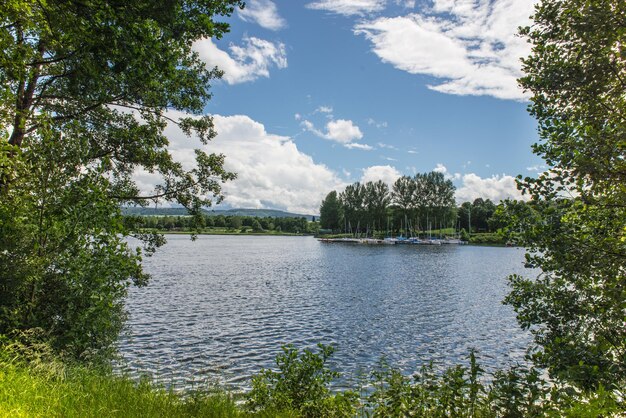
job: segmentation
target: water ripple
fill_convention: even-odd
[[[485,368],[490,369],[521,361],[531,336],[519,329],[510,308],[500,303],[507,292],[506,275],[523,273],[523,252],[517,249],[480,247],[356,246],[327,245],[306,237],[233,237],[201,236],[195,243],[183,236],[169,236],[169,243],[145,263],[145,269],[154,276],[147,288],[132,289],[127,301],[129,332],[120,339],[120,351],[131,374],[150,374],[179,387],[195,387],[208,381],[239,389],[248,387],[250,376],[264,367],[270,367],[282,344],[290,343],[302,348],[312,348],[319,342],[338,346],[333,362],[345,377],[337,386],[347,385],[374,367],[382,357],[406,373],[413,373],[424,363],[433,360],[442,366],[466,361],[471,347],[478,349]]]

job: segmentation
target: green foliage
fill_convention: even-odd
[[[299,233],[317,233],[319,223],[310,222],[304,217],[282,217],[278,218],[241,216],[204,216],[199,220],[192,216],[140,216],[134,217],[126,215],[126,219],[131,219],[145,231],[159,231],[197,233],[235,233],[239,231],[244,232],[251,229],[256,233],[264,233],[281,232],[294,234]],[[240,224],[239,228],[232,227]]]
[[[547,368],[553,377],[567,380],[587,390],[603,385],[608,388],[626,385],[626,311],[623,304],[626,299],[626,161],[626,135],[624,86],[626,32],[623,25],[626,9],[623,2],[608,0],[543,0],[536,7],[533,26],[521,30],[533,45],[532,55],[524,60],[525,77],[520,80],[521,86],[533,93],[530,113],[537,118],[542,142],[534,145],[534,152],[544,158],[549,170],[537,178],[519,179],[519,187],[533,199],[529,205],[510,202],[507,206],[509,230],[528,249],[527,264],[540,269],[543,273],[536,280],[515,276],[510,279],[512,291],[505,301],[516,309],[521,326],[533,332],[537,346],[533,358],[537,365]]]
[[[571,386],[543,380],[538,370],[515,366],[507,370],[499,370],[489,379],[491,383],[487,384],[483,381],[484,370],[478,365],[474,352],[471,352],[469,368],[459,365],[451,367],[440,373],[434,372],[432,363],[424,367],[411,379],[403,375],[398,371],[384,364],[381,369],[372,374],[372,386],[374,390],[367,399],[367,407],[373,417],[499,417],[514,418],[537,417],[563,417],[618,416],[626,411],[623,395],[616,391],[607,391],[601,386],[595,391],[581,393]]]
[[[238,401],[239,397],[212,387],[200,388],[181,394],[151,383],[146,377],[137,382],[126,377],[112,374],[110,370],[68,364],[58,361],[50,347],[43,343],[32,344],[33,334],[29,332],[20,336],[21,341],[10,341],[0,337],[0,417],[29,417],[33,416],[76,417],[104,415],[114,417],[248,417],[353,417],[358,411],[360,416],[383,417],[564,417],[621,416],[626,410],[622,393],[602,387],[590,392],[580,392],[569,386],[546,384],[536,371],[518,367],[496,373],[494,377],[484,379],[484,372],[478,364],[474,352],[469,355],[469,367],[455,366],[438,373],[429,364],[411,379],[385,364],[372,374],[370,389],[360,400],[361,408],[356,412],[357,395],[351,392],[332,394],[330,387],[333,376],[324,377],[323,354],[329,348],[322,348],[319,354],[294,356],[295,349],[286,347],[277,360],[282,363],[284,372],[266,376],[264,371],[258,375],[245,407]]]
[[[235,177],[223,169],[224,156],[196,150],[195,167],[187,169],[170,155],[164,129],[171,122],[205,145],[215,134],[211,118],[199,116],[210,96],[209,81],[222,73],[216,69],[207,69],[192,48],[193,40],[221,36],[229,26],[213,19],[230,15],[242,2],[235,0],[160,1],[140,0],[131,3],[95,1],[80,2],[55,0],[44,1],[2,1],[0,12],[0,335],[35,328],[45,330],[39,334],[54,350],[74,359],[97,361],[111,356],[125,317],[122,300],[130,284],[143,285],[148,278],[141,268],[141,258],[164,242],[161,236],[141,232],[137,218],[121,216],[120,205],[143,205],[152,200],[173,201],[189,209],[200,227],[199,208],[221,198],[221,183]],[[154,191],[140,190],[132,177],[140,168],[161,178]],[[128,236],[139,238],[145,248],[132,248]]]
[[[319,352],[315,353],[307,349],[301,353],[291,345],[283,346],[283,352],[276,357],[277,371],[264,369],[252,379],[252,389],[247,395],[247,408],[252,411],[278,412],[293,410],[305,417],[354,417],[357,395],[353,392],[347,392],[331,394],[329,386],[333,379],[338,377],[340,373],[330,370],[325,364],[334,351],[333,347],[318,344]]]
[[[342,207],[336,191],[331,191],[322,202],[320,209],[320,226],[324,229],[329,229],[333,231],[339,231],[343,229],[343,209]]]
[[[252,227],[254,232],[262,232],[263,230],[263,228],[261,224],[258,220],[254,220]]]
[[[413,178],[406,176],[398,178],[391,190],[383,181],[350,184],[339,196],[341,210],[344,216],[347,232],[364,233],[375,236],[377,231],[384,236],[393,230],[399,233],[417,235],[419,230],[424,231],[431,229],[443,229],[456,224],[456,212],[454,198],[454,186],[450,180],[446,180],[441,173],[432,172],[417,175]]]
[[[98,369],[67,365],[48,361],[25,363],[14,358],[12,350],[3,350],[0,354],[0,417],[82,417],[103,415],[109,417],[234,417],[247,416],[237,406],[233,397],[224,392],[207,390],[194,392],[185,397],[152,384],[145,379],[138,383],[127,377],[114,375]]]
[[[434,371],[432,363],[422,367],[420,372],[414,375],[412,380],[405,376],[396,370],[383,363],[380,369],[372,374],[372,385],[375,391],[368,397],[368,406],[373,412],[373,417],[400,417],[404,416],[427,417],[475,417],[494,416],[491,412],[486,396],[486,389],[481,380],[484,371],[477,363],[475,354],[472,350],[469,357],[470,361],[470,367],[457,366],[449,368],[442,373],[438,374]]]
[[[474,233],[469,238],[469,243],[474,244],[490,244],[503,245],[507,243],[507,239],[504,234],[494,233]]]
[[[489,232],[494,231],[501,226],[494,222],[493,216],[496,210],[496,205],[488,199],[477,198],[472,202],[465,202],[459,207],[458,216],[460,227],[469,231],[471,226],[472,232]]]

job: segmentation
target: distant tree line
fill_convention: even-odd
[[[478,232],[493,232],[504,226],[503,223],[494,216],[498,206],[489,199],[478,198],[471,202],[465,202],[460,205],[457,210],[458,218],[458,227],[467,231]]]
[[[391,188],[382,181],[362,183],[357,182],[350,185],[341,193],[332,190],[322,202],[320,208],[320,228],[334,232],[341,232],[359,234],[370,234],[381,233],[418,235],[429,231],[450,228],[472,232],[493,232],[500,226],[493,216],[496,210],[496,205],[488,199],[479,198],[471,202],[466,202],[457,208],[454,197],[455,187],[442,173],[429,172],[397,178]]]
[[[215,216],[204,216],[202,221],[200,227],[209,228],[258,232],[264,232],[268,231],[292,233],[313,233],[317,232],[318,226],[318,222],[309,222],[306,217],[263,217],[241,216],[230,216],[219,215]],[[165,231],[188,231],[197,228],[197,220],[190,216],[141,216],[139,217],[144,228]]]

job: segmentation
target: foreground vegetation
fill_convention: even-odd
[[[580,417],[613,416],[626,412],[623,396],[616,388],[601,388],[592,392],[581,392],[568,385],[547,385],[536,370],[518,367],[498,372],[488,384],[474,354],[470,353],[468,366],[456,366],[438,374],[430,364],[425,366],[411,378],[384,364],[370,374],[368,382],[362,387],[340,392],[331,392],[330,384],[340,374],[329,369],[326,363],[333,352],[332,347],[320,345],[317,352],[306,350],[301,352],[290,346],[283,347],[283,353],[276,358],[276,369],[262,371],[253,378],[251,392],[234,395],[219,389],[207,387],[182,394],[153,384],[147,379],[136,382],[125,376],[115,375],[106,370],[64,364],[46,355],[16,352],[14,343],[0,350],[0,417],[77,417],[102,415],[109,417],[348,417],[362,416],[383,417]]]
[[[504,301],[515,310],[520,326],[534,334],[534,343],[529,358],[537,369],[512,368],[486,377],[471,354],[469,367],[457,366],[439,374],[427,366],[411,379],[385,366],[374,372],[367,391],[332,393],[329,388],[336,374],[325,366],[332,350],[324,346],[316,353],[286,347],[273,370],[260,372],[242,406],[224,394],[179,396],[145,382],[138,384],[93,367],[108,364],[125,321],[124,298],[130,285],[144,285],[150,277],[142,270],[142,257],[164,243],[162,235],[148,233],[138,218],[124,216],[120,208],[162,199],[189,209],[195,227],[202,227],[202,208],[222,199],[221,184],[236,177],[224,168],[224,156],[195,149],[195,165],[189,170],[169,152],[165,128],[171,123],[206,145],[216,135],[210,116],[200,116],[210,97],[210,82],[222,73],[206,67],[191,47],[196,40],[223,36],[229,25],[221,21],[245,3],[239,0],[137,1],[130,8],[125,2],[21,1],[0,2],[0,325],[0,335],[14,335],[38,328],[37,338],[25,345],[31,351],[13,351],[14,342],[2,342],[0,412],[8,416],[151,416],[224,416],[254,414],[273,416],[447,416],[605,416],[624,414],[624,388],[626,384],[626,228],[626,104],[624,97],[626,66],[626,6],[618,0],[542,0],[537,4],[532,26],[521,31],[534,47],[523,63],[522,87],[532,94],[530,112],[538,121],[540,141],[532,150],[546,162],[547,170],[536,178],[519,178],[518,188],[532,199],[530,203],[506,202],[499,217],[506,233],[528,249],[527,265],[542,270],[539,278],[510,277],[511,292]],[[399,179],[394,196],[394,219],[389,220],[393,230],[422,231],[454,225],[453,189],[440,172]],[[363,232],[388,230],[389,190],[380,182],[348,186],[341,197],[331,191],[323,205],[322,221],[331,229]],[[141,191],[134,175],[139,169],[161,178],[153,192]],[[468,231],[473,233],[476,209],[467,205]],[[127,237],[138,237],[144,248],[132,248]],[[54,355],[41,357],[37,348],[42,343]]]

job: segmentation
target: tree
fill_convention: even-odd
[[[431,224],[437,227],[443,227],[447,226],[447,222],[450,218],[451,208],[454,208],[455,204],[454,196],[455,188],[451,180],[445,178],[443,173],[433,171],[429,173],[425,174],[426,186],[428,192],[426,200],[429,214],[435,218],[430,220]]]
[[[395,181],[392,187],[391,197],[392,201],[401,211],[404,218],[405,231],[408,231],[407,221],[411,216],[416,203],[415,201],[416,183],[410,176],[402,176]]]
[[[372,221],[372,229],[375,230],[377,225],[381,231],[385,226],[384,222],[386,218],[387,212],[391,199],[390,200],[389,186],[381,180],[376,181],[378,182],[367,182],[365,186],[365,194],[364,203]]]
[[[233,229],[239,229],[242,227],[243,223],[242,217],[238,216],[231,216],[227,217],[227,224],[228,228]]]
[[[174,201],[187,207],[201,226],[200,208],[220,198],[221,183],[235,177],[223,169],[224,156],[196,150],[196,166],[187,169],[170,155],[164,129],[168,123],[177,124],[187,135],[195,135],[204,145],[216,134],[210,117],[199,116],[210,96],[209,81],[221,75],[218,69],[207,69],[191,47],[196,39],[221,36],[229,26],[213,19],[229,15],[243,2],[232,0],[153,1],[52,0],[46,1],[10,1],[0,4],[0,246],[0,335],[35,328],[41,330],[41,336],[57,351],[78,359],[102,359],[111,354],[124,320],[123,298],[130,283],[143,285],[149,277],[141,269],[141,257],[163,243],[162,236],[141,234],[137,218],[123,218],[119,205],[134,204],[143,205],[154,200]],[[140,169],[158,176],[161,180],[153,192],[140,190],[132,175]],[[131,247],[126,237],[133,235],[144,242],[144,249]]]
[[[358,182],[347,186],[345,190],[340,195],[345,221],[347,221],[351,230],[354,229],[358,233],[363,225],[360,224],[364,221],[365,208],[364,205],[365,187]]]
[[[336,191],[331,191],[322,202],[320,209],[320,224],[321,228],[328,229],[335,231],[341,230],[343,226],[343,212],[340,200]]]
[[[262,232],[263,230],[263,228],[261,224],[258,219],[257,220],[256,217],[252,223],[252,228],[254,232]]]
[[[476,230],[481,231],[489,231],[490,226],[489,222],[493,215],[495,211],[496,207],[494,203],[489,199],[485,200],[481,198],[476,198],[472,204],[471,211],[471,220],[472,224]]]
[[[542,142],[534,146],[534,152],[543,157],[550,169],[536,179],[519,179],[519,187],[533,198],[533,204],[525,205],[509,202],[508,207],[510,230],[519,233],[528,249],[527,263],[541,269],[542,275],[535,280],[515,276],[511,278],[512,291],[506,300],[516,311],[521,325],[533,332],[537,346],[533,357],[537,364],[548,368],[552,376],[568,380],[585,388],[624,384],[626,377],[626,312],[623,305],[626,298],[626,161],[626,102],[624,94],[626,87],[626,8],[623,2],[612,0],[544,0],[536,6],[533,26],[522,30],[533,45],[532,55],[522,62],[526,76],[520,80],[521,85],[532,93],[531,114],[537,118]]]

